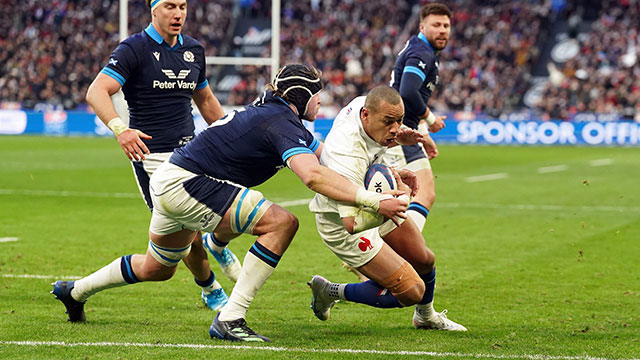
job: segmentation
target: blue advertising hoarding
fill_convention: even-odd
[[[640,146],[640,123],[625,121],[610,121],[606,122],[592,121],[581,122],[523,120],[517,121],[482,120],[460,121],[447,120],[445,128],[431,136],[439,143],[472,144],[529,145],[577,145],[610,146]],[[38,135],[47,135],[112,136],[111,132],[93,113],[81,111],[61,111],[35,112],[16,110],[0,110],[0,134],[15,135],[25,134]],[[307,127],[320,139],[324,139],[330,130],[333,119],[320,118],[314,123],[307,123]],[[195,120],[197,131],[201,130],[207,126],[200,116],[196,113]]]

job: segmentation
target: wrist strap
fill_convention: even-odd
[[[117,137],[123,132],[128,129],[129,129],[123,122],[120,117],[116,117],[108,122],[107,125],[108,128],[111,129],[115,136]]]
[[[431,110],[429,110],[429,114],[425,120],[426,121],[428,125],[433,125],[436,121],[437,120],[436,117]]]
[[[377,212],[379,209],[380,200],[381,201],[392,198],[392,195],[388,194],[382,194],[370,191],[363,188],[359,188],[356,194],[356,204],[363,206],[369,207],[373,209]]]

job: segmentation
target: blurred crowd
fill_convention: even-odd
[[[0,1],[0,100],[20,102],[26,109],[43,102],[63,105],[68,110],[83,105],[87,87],[106,62],[110,53],[118,44],[118,0],[25,0],[21,1]],[[452,0],[446,2],[454,12],[451,41],[440,57],[440,83],[429,104],[437,111],[460,111],[483,112],[496,117],[523,108],[523,97],[531,85],[532,70],[539,58],[553,18],[552,2],[543,0],[503,1]],[[339,107],[376,85],[388,83],[396,55],[410,36],[417,33],[419,17],[417,11],[427,0],[390,1],[380,0],[282,0],[281,35],[281,63],[302,62],[322,69],[325,88],[322,99],[323,104]],[[568,118],[573,113],[582,111],[640,113],[640,68],[637,62],[640,46],[640,0],[606,0],[587,34],[576,35],[580,55],[557,65],[557,75],[542,88],[540,101],[533,105],[535,110],[550,118]],[[207,55],[225,55],[232,41],[234,20],[241,16],[252,18],[270,17],[270,0],[189,0],[189,13],[184,33],[193,36],[205,46]],[[226,101],[230,105],[241,105],[252,101],[270,79],[269,67],[246,66],[238,68],[241,80],[234,85]],[[149,10],[142,0],[129,1],[129,33],[141,31],[150,21]],[[576,15],[568,12],[563,15],[574,20]],[[266,47],[263,56],[268,56],[270,49]]]
[[[555,73],[542,89],[542,95],[535,108],[548,118],[559,119],[570,119],[572,115],[582,112],[616,113],[626,118],[640,120],[640,67],[638,62],[640,55],[640,1],[623,0],[619,1],[603,1],[603,9],[588,31],[566,40],[577,45],[577,55],[553,69]],[[579,12],[571,12],[568,17],[580,17]]]
[[[22,103],[24,108],[32,108],[39,103],[60,104],[66,109],[74,109],[85,104],[84,99],[88,86],[105,64],[110,54],[119,43],[119,0],[55,0],[47,2],[38,0],[22,0],[18,1],[0,1],[0,100]],[[198,34],[197,38],[204,44],[208,55],[216,55],[229,27],[234,0],[207,1],[203,0],[189,0],[190,11],[185,29],[185,34]],[[143,0],[129,1],[129,33],[139,32],[150,23],[149,10]]]

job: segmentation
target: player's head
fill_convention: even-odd
[[[185,22],[187,13],[187,0],[145,0],[147,5],[151,10],[152,18],[152,22],[157,31],[164,37],[165,34],[171,37],[174,36],[178,36],[181,32]]]
[[[382,146],[389,146],[394,140],[404,117],[404,104],[401,96],[396,90],[389,86],[385,85],[381,85],[376,87],[369,92],[365,100],[365,104],[361,111],[360,115],[365,132],[374,140]]]
[[[282,67],[276,76],[271,86],[275,94],[291,104],[296,108],[299,118],[314,121],[317,115],[320,102],[319,94],[322,89],[322,83],[320,77],[320,71],[313,67],[300,64],[290,64]]]
[[[420,31],[427,39],[432,48],[436,51],[443,50],[447,45],[450,35],[450,31],[452,12],[445,4],[434,2],[426,5],[421,9],[420,16],[420,22],[419,27]]]

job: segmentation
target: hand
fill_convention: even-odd
[[[414,145],[420,143],[423,139],[423,135],[417,131],[412,129],[402,128],[397,131],[396,137],[396,143],[403,145]]]
[[[397,190],[402,191],[406,194],[408,194],[412,192],[412,191],[411,187],[406,184],[403,180],[400,174],[394,168],[390,168],[395,179],[397,184]]]
[[[430,160],[438,156],[439,152],[438,151],[437,146],[433,139],[427,134],[425,134],[422,143],[429,159]]]
[[[394,197],[380,201],[379,206],[378,213],[382,215],[386,218],[391,219],[396,225],[400,226],[400,223],[396,217],[400,218],[405,219],[407,218],[406,211],[409,204],[408,202],[402,199],[396,198],[398,196],[405,195],[404,191],[397,190],[393,190],[385,193],[393,195]]]
[[[428,126],[428,128],[431,133],[435,133],[439,131],[445,127],[444,118],[445,120],[446,116],[439,116],[435,115],[436,119],[436,120],[433,124]]]
[[[419,182],[417,175],[413,171],[406,169],[397,170],[402,182],[410,189],[405,191],[411,194],[412,197],[416,195],[420,187]],[[403,190],[403,189],[399,187],[400,190]]]
[[[117,139],[122,148],[129,159],[137,161],[141,160],[145,160],[144,154],[149,154],[150,152],[147,147],[141,139],[151,139],[152,137],[146,134],[139,130],[135,129],[127,129],[120,134]]]

